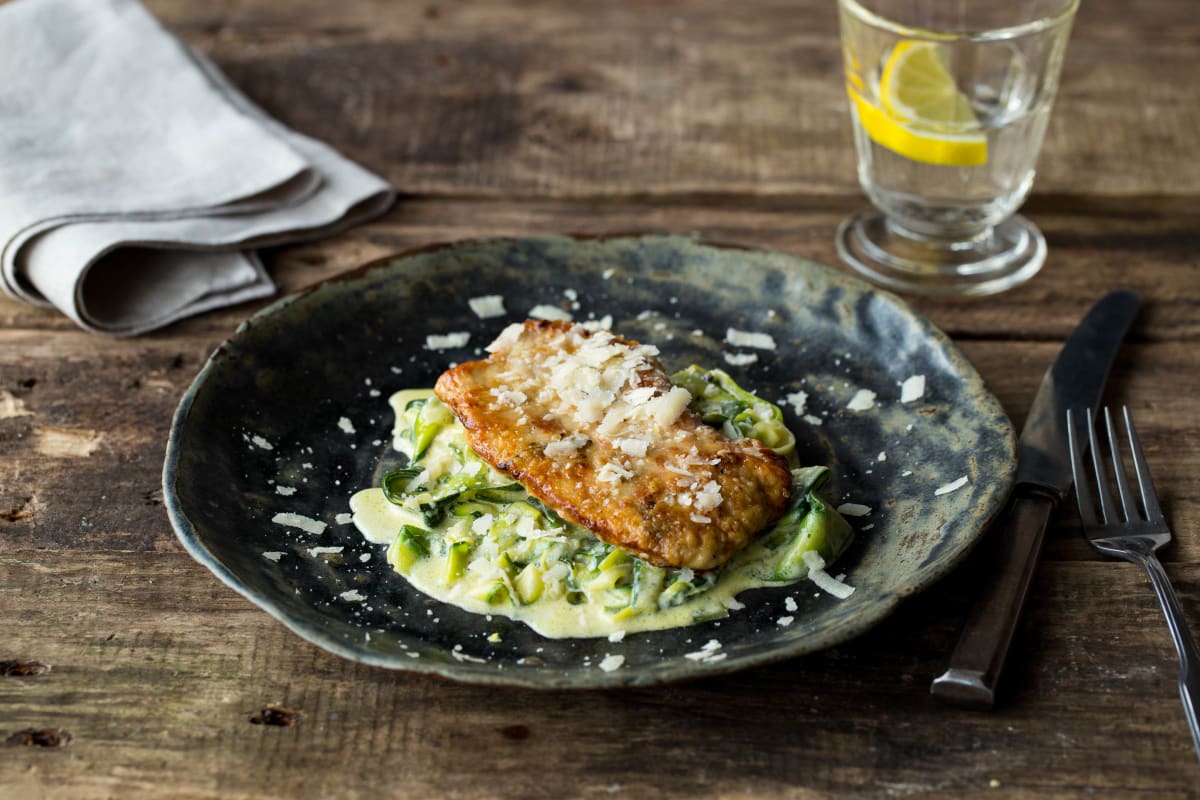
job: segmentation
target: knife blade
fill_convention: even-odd
[[[1066,341],[1041,382],[1018,441],[1018,465],[1014,487],[1005,511],[1000,515],[985,538],[992,564],[985,584],[968,617],[946,671],[931,682],[931,694],[950,705],[986,710],[994,706],[996,688],[1040,553],[1047,524],[1072,485],[1065,421],[1067,408],[1089,412],[1098,406],[1110,369],[1120,345],[1137,312],[1141,297],[1133,291],[1119,290],[1104,296],[1092,307]]]

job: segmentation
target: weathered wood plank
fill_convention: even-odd
[[[677,202],[404,199],[384,218],[329,240],[267,251],[267,266],[285,293],[310,285],[379,257],[427,244],[480,236],[549,233],[605,234],[624,231],[696,235],[708,241],[782,250],[840,268],[832,239],[838,223],[862,202],[850,198],[791,201],[730,197]],[[1184,209],[1168,210],[1148,202],[1129,215],[1105,204],[1078,212],[1062,197],[1031,202],[1030,216],[1047,234],[1050,251],[1047,267],[1029,283],[998,297],[944,299],[906,298],[954,338],[1026,339],[1061,342],[1095,298],[1111,288],[1126,287],[1142,292],[1148,303],[1133,335],[1138,339],[1200,339],[1200,276],[1194,254],[1200,251],[1200,214]],[[266,301],[207,314],[152,337],[194,335],[223,338]],[[68,331],[75,326],[59,314],[25,306],[0,295],[0,328]]]
[[[0,646],[0,658],[37,659],[53,669],[38,678],[0,678],[0,739],[25,728],[63,728],[74,738],[65,748],[10,748],[0,760],[0,793],[15,797],[160,797],[169,776],[173,796],[237,798],[264,796],[312,797],[433,796],[607,797],[904,795],[983,796],[997,780],[1003,796],[1072,796],[1091,791],[1107,796],[1189,797],[1197,771],[1175,691],[1173,653],[1150,592],[1131,567],[1110,563],[1049,564],[1038,576],[1033,606],[1018,639],[1007,701],[991,715],[940,707],[927,693],[960,621],[967,580],[951,579],[912,601],[868,635],[833,650],[738,675],[661,689],[597,693],[540,693],[465,686],[356,665],[310,647],[226,588],[182,554],[23,552],[0,556],[0,603],[7,619],[21,620]],[[1189,612],[1200,615],[1200,572],[1194,564],[1173,571]],[[250,719],[269,703],[300,712],[299,724],[283,728],[251,724]]]
[[[215,58],[237,84],[286,124],[336,145],[410,192],[556,196],[654,194],[707,191],[794,195],[857,193],[834,4],[780,0],[732,5],[722,2],[591,4],[499,0],[483,3],[298,2],[283,8],[269,3],[191,3],[161,0],[149,4],[173,30]],[[1083,4],[1066,55],[1061,88],[1039,165],[1038,190],[1077,196],[1194,195],[1200,174],[1192,132],[1200,126],[1200,64],[1193,55],[1200,24],[1167,2],[1133,7],[1113,0]]]

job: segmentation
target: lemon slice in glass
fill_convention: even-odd
[[[876,143],[912,160],[935,165],[956,166],[977,166],[987,163],[987,140],[967,99],[959,90],[942,57],[939,46],[935,43],[906,40],[895,45],[883,68],[879,84],[880,108],[863,98],[860,85],[848,84],[847,90],[856,107],[860,122],[867,133]]]

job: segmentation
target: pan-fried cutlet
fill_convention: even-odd
[[[612,334],[558,321],[532,320],[510,326],[490,345],[490,358],[458,365],[441,375],[434,390],[462,421],[470,446],[481,458],[511,476],[564,517],[593,531],[600,539],[623,548],[656,565],[708,570],[721,565],[787,510],[792,478],[787,462],[755,439],[730,439],[687,410],[690,393],[672,385],[656,359],[657,349]]]

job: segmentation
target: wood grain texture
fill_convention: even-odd
[[[707,241],[782,250],[840,268],[833,241],[838,222],[864,202],[854,197],[798,199],[708,196],[678,199],[506,200],[403,197],[385,217],[324,241],[267,251],[267,268],[284,292],[293,291],[386,255],[432,243],[482,236],[563,233],[595,234],[637,232],[695,235]],[[1134,339],[1200,339],[1200,272],[1195,255],[1200,249],[1200,207],[1164,207],[1153,199],[1126,212],[1104,202],[1079,210],[1034,197],[1025,211],[1045,233],[1049,248],[1048,263],[1035,280],[997,298],[905,298],[949,334],[958,339],[1022,339],[1061,342],[1094,300],[1110,288],[1123,287],[1140,291],[1148,302],[1133,332]],[[147,337],[145,341],[209,334],[213,346],[232,333],[238,323],[269,300],[207,314]],[[74,331],[73,323],[55,312],[30,307],[0,296],[0,329]]]
[[[291,126],[337,145],[414,194],[471,192],[494,196],[605,196],[712,192],[799,196],[857,192],[834,2],[761,0],[732,8],[720,0],[563,4],[552,0],[402,3],[373,0],[288,3],[176,2],[149,2],[175,32],[213,57],[250,96]],[[1200,22],[1168,0],[1129,6],[1111,0],[1082,5],[1068,49],[1060,93],[1039,164],[1038,191],[1088,197],[1191,196],[1200,182],[1200,163],[1194,132],[1200,124],[1200,62],[1194,57]]]
[[[0,298],[0,711],[0,798],[328,798],[1019,797],[1195,798],[1200,776],[1176,696],[1174,655],[1150,588],[1135,568],[1098,557],[1082,539],[1071,507],[1057,512],[994,714],[943,708],[928,695],[928,681],[943,669],[987,561],[984,550],[865,636],[829,651],[732,676],[666,688],[597,693],[500,692],[374,669],[333,657],[297,638],[181,552],[161,506],[160,471],[173,408],[210,352],[265,301],[214,312],[130,341],[81,334],[65,317]],[[215,60],[266,111],[388,177],[403,194],[386,217],[324,241],[267,251],[266,266],[286,293],[402,249],[468,237],[556,232],[667,232],[794,253],[834,265],[833,230],[864,199],[856,182],[833,3],[815,0],[639,0],[635,2],[307,0],[146,0],[166,26]],[[1176,540],[1162,555],[1194,629],[1200,631],[1200,166],[1200,18],[1171,1],[1090,0],[1080,7],[1028,214],[1047,235],[1049,264],[1031,283],[995,298],[913,300],[970,358],[1018,426],[1062,340],[1094,300],[1110,287],[1136,288],[1147,301],[1113,372],[1107,400],[1132,406]]]
[[[0,791],[46,786],[45,798],[158,797],[166,774],[184,797],[511,797],[846,796],[995,796],[993,780],[1011,797],[1026,792],[1066,797],[1088,792],[1186,798],[1196,769],[1173,687],[1173,654],[1150,593],[1132,567],[1112,563],[1047,563],[1037,578],[1037,602],[1018,635],[1009,702],[992,715],[945,709],[928,695],[927,680],[941,668],[941,648],[957,627],[969,585],[958,575],[902,607],[895,616],[861,639],[823,653],[747,673],[662,689],[552,694],[464,686],[355,665],[302,642],[213,579],[186,556],[175,554],[76,554],[27,551],[0,555],[0,602],[20,624],[5,646],[9,654],[50,664],[51,672],[33,678],[0,678],[0,738],[25,728],[55,728],[73,736],[67,747],[10,749],[0,764]],[[1194,565],[1172,570],[1189,612],[1200,612],[1200,573]],[[298,713],[297,724],[283,728],[250,722],[268,704]]]

